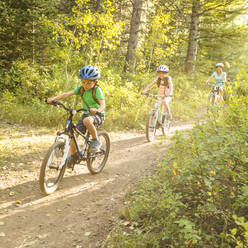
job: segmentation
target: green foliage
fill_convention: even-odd
[[[148,31],[146,36],[145,41],[142,47],[142,56],[144,57],[144,61],[142,60],[139,62],[144,64],[149,70],[151,66],[153,67],[159,64],[163,64],[163,62],[173,57],[180,41],[178,38],[179,37],[179,33],[176,34],[175,27],[171,24],[172,20],[170,13],[164,13],[162,9],[157,9],[153,15],[149,16],[150,20],[149,19]],[[140,69],[138,65],[136,69]]]
[[[1,109],[0,118],[14,122],[29,125],[38,126],[42,126],[51,127],[64,125],[65,114],[61,109],[48,107],[48,105],[35,98],[32,102],[24,104],[18,103],[19,99],[18,99],[10,92],[6,91],[2,98],[0,102]]]
[[[248,179],[248,151],[247,147],[248,135],[248,115],[247,111],[248,103],[247,97],[239,94],[237,90],[240,86],[247,93],[247,82],[236,82],[232,98],[229,102],[228,108],[224,106],[211,111],[205,124],[196,126],[186,133],[179,133],[173,138],[174,144],[161,161],[156,175],[143,181],[134,194],[128,198],[129,203],[123,212],[121,220],[109,242],[109,247],[231,247],[248,247],[247,233],[248,207]]]
[[[13,93],[17,97],[16,99],[18,103],[31,103],[38,99],[43,100],[49,95],[54,94],[60,90],[63,85],[58,82],[58,78],[53,79],[54,76],[53,73],[54,68],[30,66],[27,61],[20,62],[14,62],[10,70],[4,75],[4,79],[2,87],[2,90],[8,89],[7,92],[9,91]]]
[[[5,76],[2,96],[0,102],[0,106],[2,106],[2,117],[19,123],[43,126],[58,126],[64,123],[63,121],[66,115],[62,110],[55,110],[52,106],[45,104],[45,99],[73,89],[77,86],[78,78],[76,79],[77,71],[71,73],[69,83],[65,80],[63,68],[51,67],[41,67],[31,66],[26,62],[16,62]],[[140,94],[145,87],[154,80],[157,74],[152,75],[148,73],[126,74],[120,74],[117,67],[110,69],[103,64],[98,66],[103,74],[99,83],[104,92],[107,107],[106,112],[106,120],[103,127],[109,130],[122,129],[144,128],[147,116],[155,100],[149,98],[147,99]],[[172,76],[174,85],[174,93],[175,97],[171,104],[172,113],[175,119],[189,119],[195,116],[196,111],[200,108],[205,105],[207,100],[206,89],[204,91],[203,75],[198,75],[194,77],[182,75]],[[81,100],[72,97],[65,101],[67,105],[79,109]],[[157,94],[157,87],[154,87],[153,92]]]
[[[239,228],[234,228],[229,231],[231,232],[227,234],[225,238],[229,239],[230,240],[236,245],[235,248],[245,248],[248,242],[248,222],[245,222],[245,218],[243,217],[238,217],[235,215],[234,214],[233,218],[236,224]],[[240,234],[239,232],[241,232],[241,236]]]
[[[51,41],[41,20],[41,16],[45,16],[55,11],[51,2],[46,0],[28,0],[14,1],[3,0],[0,4],[0,17],[1,21],[0,34],[0,44],[1,48],[0,53],[1,58],[0,69],[9,69],[14,61],[23,59],[33,63],[46,61],[50,50],[48,46],[52,47]]]
[[[51,29],[55,40],[68,49],[67,57],[65,63],[68,63],[72,60],[78,60],[82,63],[86,60],[91,63],[99,60],[101,52],[105,49],[110,50],[114,50],[119,42],[119,35],[124,23],[116,21],[113,15],[114,7],[112,2],[108,0],[103,0],[102,12],[98,12],[91,8],[88,0],[77,0],[72,10],[72,15],[70,16],[64,14],[57,17],[59,19],[51,20],[48,18],[44,19],[45,24]],[[70,53],[72,49],[73,53]]]
[[[236,72],[235,65],[237,58],[245,59],[245,52],[246,46],[242,46],[247,37],[247,27],[237,22],[236,16],[242,12],[235,7],[240,6],[243,1],[239,0],[218,3],[214,0],[201,2],[203,7],[202,11],[207,11],[202,17],[198,58],[198,71],[196,75],[185,76],[180,72],[184,61],[188,36],[189,17],[193,0],[182,1],[178,0],[171,2],[160,0],[147,3],[147,12],[143,12],[142,22],[144,21],[136,55],[136,72],[132,74],[125,74],[121,71],[125,64],[126,48],[130,26],[132,3],[127,1],[100,1],[88,0],[66,1],[62,0],[54,1],[47,0],[37,1],[23,0],[13,4],[5,0],[0,3],[2,25],[0,29],[1,57],[0,83],[0,92],[4,99],[0,102],[9,102],[29,111],[29,106],[36,106],[42,105],[45,98],[73,89],[76,84],[78,71],[84,64],[93,63],[99,66],[102,72],[102,78],[100,82],[105,91],[108,116],[105,125],[110,128],[118,127],[137,128],[143,127],[148,112],[153,101],[140,95],[141,90],[157,76],[146,73],[152,71],[160,63],[167,63],[171,69],[175,92],[171,107],[174,117],[178,119],[191,119],[195,114],[195,110],[206,103],[207,90],[202,83],[206,80],[205,72],[213,72],[209,68],[221,59],[227,59],[232,65],[230,72],[233,79]],[[11,114],[11,108],[1,116],[27,123],[28,118],[18,118]],[[41,123],[33,117],[29,118],[31,123]],[[69,100],[68,104],[75,106],[76,100]],[[241,86],[239,93],[244,94]],[[56,126],[60,119],[53,122]],[[51,107],[44,105],[44,109]]]

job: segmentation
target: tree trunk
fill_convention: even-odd
[[[192,9],[191,20],[189,35],[188,44],[187,55],[185,63],[185,72],[189,73],[194,71],[195,67],[195,64],[197,57],[198,38],[199,34],[199,27],[200,7],[200,1],[198,0],[194,0],[193,3]]]
[[[139,33],[141,25],[142,8],[143,6],[144,0],[134,0],[133,7],[131,22],[130,27],[130,32],[129,36],[127,52],[126,57],[126,64],[124,70],[127,71],[134,71],[136,62],[136,50],[138,43]]]
[[[97,12],[100,11],[100,7],[101,7],[102,0],[97,0],[96,3],[95,11]]]

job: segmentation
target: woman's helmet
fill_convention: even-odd
[[[88,65],[86,66],[85,66],[81,69],[79,75],[77,76],[81,79],[95,80],[100,78],[100,73],[99,69],[95,66]]]
[[[217,62],[216,67],[220,67],[224,68],[224,64],[222,63],[218,63]]]
[[[168,66],[164,65],[160,65],[159,67],[158,65],[157,72],[169,72],[169,70]]]

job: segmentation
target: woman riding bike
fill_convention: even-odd
[[[216,72],[213,73],[206,82],[206,84],[209,84],[209,82],[213,77],[215,80],[215,87],[218,87],[219,91],[218,93],[220,97],[220,100],[223,101],[223,91],[224,85],[225,85],[227,81],[227,77],[226,72],[223,72],[224,66],[224,64],[222,63],[217,63],[216,66]],[[213,105],[215,100],[215,99],[213,97],[212,102]]]
[[[172,120],[172,113],[171,115],[169,104],[172,99],[173,91],[173,87],[172,80],[170,76],[168,76],[169,69],[168,66],[164,65],[160,65],[157,69],[158,77],[142,91],[142,94],[145,95],[149,89],[153,87],[156,83],[158,87],[158,95],[164,95],[167,97],[163,98],[161,96],[160,104],[162,103],[164,106],[167,113],[169,119]]]

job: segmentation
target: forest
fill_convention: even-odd
[[[105,243],[109,248],[142,247],[164,248],[169,247],[234,247],[243,248],[248,247],[248,92],[248,2],[243,0],[67,0],[1,0],[0,5],[1,21],[0,34],[0,120],[38,128],[51,128],[63,126],[67,116],[62,109],[52,107],[45,103],[47,98],[72,90],[79,84],[78,74],[83,65],[96,65],[101,71],[100,85],[104,92],[106,103],[106,120],[102,127],[108,131],[143,130],[152,101],[141,95],[142,90],[157,77],[156,68],[163,63],[169,67],[174,87],[174,95],[171,107],[174,119],[183,121],[194,120],[200,110],[207,108],[209,89],[205,82],[214,71],[217,62],[231,65],[223,69],[227,74],[228,83],[224,93],[224,104],[217,109],[212,109],[204,118],[204,123],[196,123],[192,129],[186,132],[177,132],[172,139],[173,143],[161,159],[154,175],[141,181],[135,191],[126,196],[126,203],[118,221],[114,226]],[[76,97],[63,101],[68,106],[75,108],[80,107],[80,102]],[[0,148],[0,153],[4,152],[4,147]],[[156,87],[150,92],[157,92]],[[4,155],[0,159],[1,166]]]
[[[164,1],[160,0],[150,1],[139,0],[131,1],[89,0],[85,1],[45,0],[37,1],[33,0],[11,1],[3,0],[0,5],[1,11],[0,40],[1,44],[0,83],[1,95],[1,115],[5,118],[25,124],[49,126],[58,126],[63,120],[63,114],[58,110],[54,111],[44,103],[46,98],[75,88],[79,81],[78,74],[83,65],[91,64],[99,66],[102,76],[99,82],[106,96],[108,117],[105,123],[105,127],[110,129],[141,128],[145,113],[148,111],[149,101],[144,100],[140,93],[145,86],[155,79],[157,65],[164,64],[169,66],[175,89],[175,99],[172,108],[175,117],[185,119],[191,119],[199,107],[206,105],[205,97],[209,89],[204,83],[214,70],[216,63],[227,61],[231,66],[227,71],[230,82],[234,83],[239,69],[245,65],[246,61],[247,48],[246,1],[234,0],[213,1],[208,0],[200,1]],[[73,100],[67,104],[78,104],[77,100]],[[131,117],[134,121],[128,122]]]

